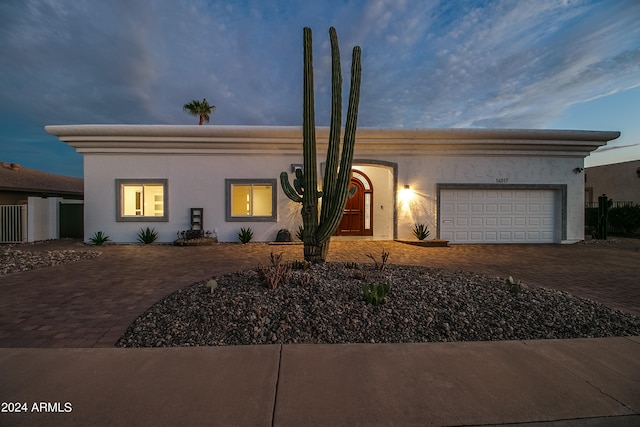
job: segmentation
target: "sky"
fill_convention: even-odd
[[[618,130],[622,136],[586,159],[586,166],[640,158],[640,0],[495,0],[270,0],[222,1],[212,0],[0,0],[0,160],[52,173],[82,177],[82,156],[43,129],[49,124],[197,124],[197,118],[182,111],[184,103],[203,98],[216,107],[208,125],[302,125],[302,29],[306,26],[313,30],[317,125],[328,125],[330,112],[330,54],[328,28],[334,25],[339,37],[343,70],[345,106],[348,92],[351,50],[356,44],[362,47],[362,82],[358,126],[393,128],[501,128]]]

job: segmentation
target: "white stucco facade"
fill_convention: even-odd
[[[411,229],[416,222],[429,225],[430,238],[441,237],[442,230],[453,243],[473,243],[476,235],[484,243],[518,242],[501,236],[524,236],[525,241],[535,243],[537,217],[526,214],[537,206],[534,202],[519,203],[517,198],[544,193],[547,212],[541,221],[549,221],[545,242],[568,243],[583,240],[584,156],[619,136],[617,132],[531,130],[445,129],[365,129],[357,132],[353,168],[367,176],[373,188],[370,208],[373,239],[413,239]],[[190,229],[190,208],[202,208],[204,230],[215,230],[220,241],[236,241],[240,227],[251,227],[255,241],[273,241],[279,229],[287,228],[293,235],[301,223],[300,206],[287,198],[277,180],[282,170],[292,175],[292,166],[302,164],[302,133],[300,127],[217,126],[75,125],[71,126],[47,126],[46,130],[69,144],[84,156],[85,240],[101,229],[115,242],[134,242],[139,229],[149,226],[157,229],[161,242],[172,242],[179,231]],[[229,220],[226,180],[276,180],[276,215],[271,221]],[[162,180],[166,185],[164,217],[158,220],[118,220],[118,180]],[[318,171],[323,171],[328,129],[318,128]],[[512,221],[522,221],[531,231],[518,231]],[[515,199],[511,204],[501,203],[499,197]],[[468,204],[462,199],[477,198]],[[489,211],[496,205],[495,216]],[[474,214],[483,209],[490,213]],[[463,211],[469,207],[468,219]],[[443,205],[439,201],[452,198]]]

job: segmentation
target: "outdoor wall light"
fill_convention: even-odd
[[[584,169],[585,168],[577,167],[573,169],[573,172],[577,174],[581,173]]]
[[[403,203],[407,203],[413,199],[413,192],[408,184],[405,184],[403,188],[399,191],[398,198],[399,202]]]

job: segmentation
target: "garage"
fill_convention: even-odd
[[[561,211],[562,193],[556,188],[505,187],[474,188],[439,186],[439,238],[455,243],[500,243],[559,243],[562,236]]]

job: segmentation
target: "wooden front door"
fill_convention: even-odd
[[[357,190],[353,197],[347,200],[342,220],[336,232],[336,235],[343,236],[361,236],[365,234],[364,232],[365,196],[365,192],[363,184],[358,180],[352,177],[351,186],[356,186]]]

